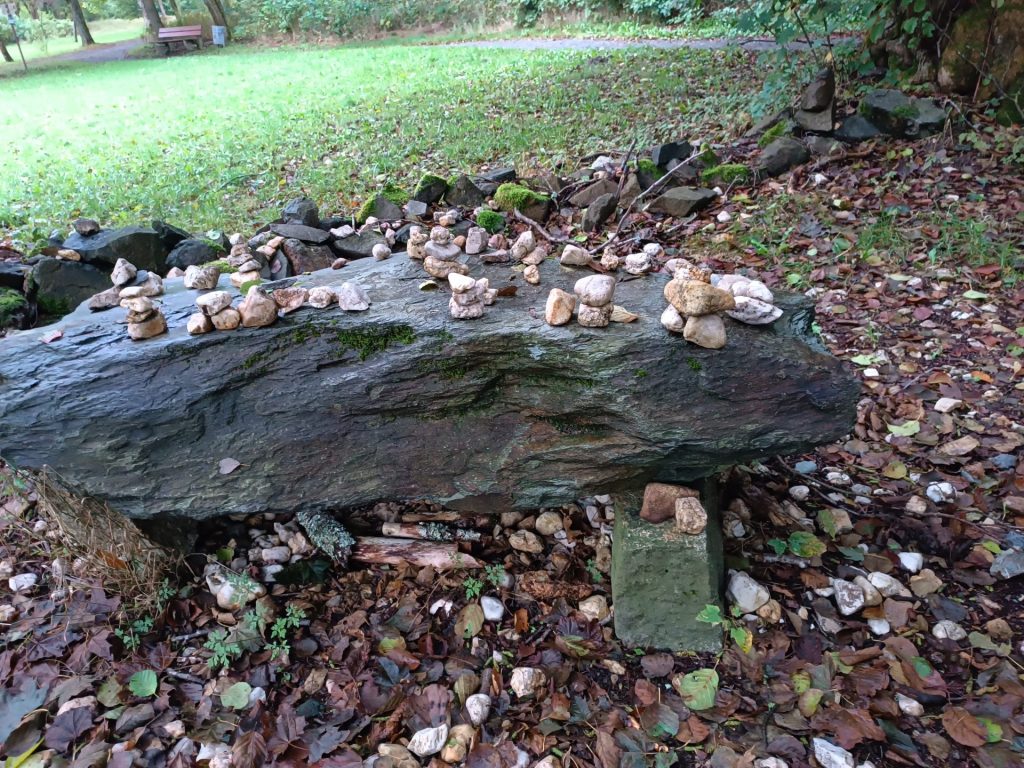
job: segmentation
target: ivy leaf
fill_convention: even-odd
[[[790,550],[797,556],[805,558],[812,558],[821,555],[827,551],[827,546],[810,532],[802,531],[796,531],[790,534],[788,542]]]
[[[676,676],[672,681],[672,686],[691,710],[698,711],[710,709],[714,706],[719,683],[719,676],[715,670],[707,668],[702,668],[684,675]]]
[[[767,541],[767,543],[772,549],[776,555],[780,555],[784,554],[787,548],[787,542],[777,538],[772,538]]]
[[[704,623],[708,623],[714,625],[722,623],[723,619],[720,606],[708,604],[696,615],[696,620]]]
[[[248,683],[244,682],[238,682],[229,687],[221,696],[221,700],[223,705],[232,709],[240,710],[247,707],[252,689]]]
[[[129,681],[129,689],[134,695],[144,698],[152,696],[156,693],[158,686],[158,679],[156,673],[152,670],[141,670],[132,675]]]
[[[901,425],[887,424],[888,431],[894,435],[907,437],[915,435],[920,432],[920,423],[916,420],[910,420]]]
[[[753,634],[745,627],[735,626],[729,629],[730,636],[742,652],[747,653],[751,651],[753,643]]]

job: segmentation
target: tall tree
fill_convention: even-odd
[[[14,60],[7,48],[3,40],[0,38],[0,56],[2,56],[3,60],[7,62],[13,62]]]
[[[230,39],[230,29],[225,12],[220,0],[204,0],[215,26],[224,26]]]
[[[68,0],[68,3],[74,23],[81,36],[83,46],[95,44],[95,41],[88,27],[80,0]]]
[[[161,18],[157,10],[154,0],[140,0],[140,2],[147,27],[150,36],[155,39],[157,36],[159,29],[163,26]]]
[[[175,18],[175,23],[178,25],[181,25],[183,16],[180,5],[178,0],[170,0],[170,4],[172,8]]]

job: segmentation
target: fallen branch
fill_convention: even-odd
[[[460,552],[455,544],[432,542],[410,539],[401,539],[378,537],[359,537],[356,541],[350,557],[352,561],[367,564],[385,564],[396,565],[407,563],[420,567],[429,566],[439,570],[481,568],[481,563],[471,556]]]
[[[382,527],[382,536],[416,539],[431,541],[478,541],[481,537],[480,532],[462,528],[453,528],[437,522],[424,522],[420,523],[384,523]]]
[[[545,230],[543,226],[536,221],[526,216],[516,209],[512,211],[514,218],[521,222],[529,225],[535,229],[542,238],[552,243],[564,243],[568,242],[567,238],[553,236]]]

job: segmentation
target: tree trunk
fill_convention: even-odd
[[[155,39],[159,30],[163,25],[155,4],[155,0],[140,0],[149,35]]]
[[[219,0],[204,0],[206,6],[211,16],[214,25],[219,26],[223,26],[227,31],[228,38],[230,39],[231,33],[223,7]]]
[[[83,46],[94,45],[95,41],[87,25],[85,17],[80,0],[68,0],[68,5],[70,9],[75,25],[80,33]]]
[[[173,10],[175,18],[175,24],[180,26],[182,22],[183,15],[178,0],[170,0],[170,4]]]
[[[3,60],[7,62],[13,62],[14,60],[2,39],[0,39],[0,56],[2,56]]]

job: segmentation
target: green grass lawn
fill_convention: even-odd
[[[97,44],[106,44],[139,38],[144,34],[144,22],[140,19],[134,20],[98,20],[90,23],[89,27]],[[82,49],[81,43],[72,37],[66,37],[34,42],[21,42],[26,61],[30,64],[35,60],[59,55]],[[10,43],[7,48],[15,59],[14,63],[0,62],[0,77],[12,71],[22,71],[22,65],[16,46]]]
[[[746,53],[721,51],[532,52],[391,45],[326,49],[226,50],[197,55],[83,66],[0,81],[0,100],[14,108],[0,111],[0,144],[7,148],[4,172],[0,177],[0,223],[14,221],[18,238],[30,241],[82,214],[113,224],[163,218],[190,229],[244,229],[269,218],[284,200],[305,192],[319,201],[324,212],[349,211],[384,178],[411,187],[424,170],[446,175],[486,164],[514,164],[521,169],[552,167],[602,149],[687,137],[713,140],[730,135],[760,83],[755,63]]]

